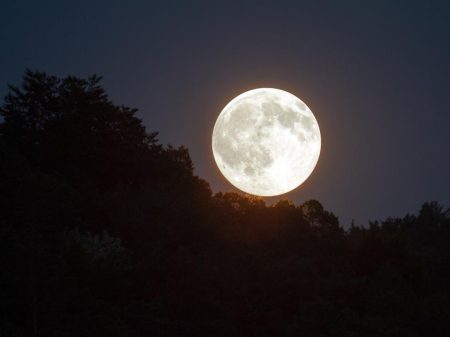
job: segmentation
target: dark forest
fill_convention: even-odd
[[[101,77],[95,76],[84,79],[71,76],[62,78],[27,70],[21,87],[11,86],[0,109],[0,336],[91,337],[194,336],[198,337],[321,336],[388,337],[450,336],[450,210],[434,201],[425,202],[420,209],[401,218],[390,218],[344,229],[337,216],[323,208],[318,200],[309,200],[297,206],[287,199],[268,206],[262,198],[230,192],[213,194],[206,181],[195,175],[188,149],[160,145],[157,132],[148,132],[132,107],[114,105],[101,85]]]

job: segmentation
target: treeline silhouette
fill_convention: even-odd
[[[450,211],[435,202],[424,203],[417,215],[407,215],[344,230],[334,214],[325,210],[318,201],[311,200],[299,205],[286,200],[267,206],[262,199],[235,193],[212,193],[208,183],[193,174],[193,165],[186,148],[163,146],[158,142],[157,133],[148,133],[131,108],[112,104],[96,75],[85,79],[74,77],[59,78],[40,72],[26,71],[21,87],[10,87],[1,109],[0,140],[0,336],[84,337],[203,336],[211,337],[308,336],[389,337],[450,336]]]

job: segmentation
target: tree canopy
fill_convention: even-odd
[[[44,73],[26,70],[21,87],[11,86],[0,110],[0,267],[0,336],[173,336],[350,336],[450,336],[450,210],[434,202],[425,202],[417,214],[377,221],[344,230],[336,216],[314,199],[297,206],[287,199],[268,206],[262,198],[230,192],[213,194],[207,182],[196,176],[188,149],[160,145],[156,132],[148,132],[132,108],[115,105],[102,87],[98,75],[83,79],[72,76],[61,78]]]

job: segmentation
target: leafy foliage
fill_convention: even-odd
[[[193,173],[193,165],[186,148],[165,147],[158,143],[157,133],[147,133],[134,109],[113,104],[101,86],[99,77],[84,79],[69,76],[61,79],[41,72],[26,71],[21,88],[11,87],[0,110],[3,121],[0,125],[0,215],[0,287],[0,336],[349,336],[450,336],[450,211],[435,202],[425,203],[416,215],[388,219],[344,231],[336,216],[314,199],[299,205],[283,200],[267,206],[263,199],[234,193],[212,194],[208,184]]]

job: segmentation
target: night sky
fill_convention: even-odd
[[[70,74],[82,77],[95,73],[103,76],[103,83],[115,103],[136,107],[149,131],[159,131],[162,144],[184,145],[189,148],[197,174],[208,181],[215,192],[234,190],[217,169],[211,152],[211,133],[216,118],[228,101],[244,91],[259,87],[276,87],[291,92],[308,104],[318,120],[322,135],[322,153],[315,171],[301,187],[284,196],[298,203],[316,198],[328,209],[336,213],[346,226],[353,218],[358,225],[369,220],[415,212],[424,201],[437,200],[448,207],[450,200],[450,2],[369,1],[309,1],[234,3],[224,1],[218,4],[212,2],[90,1],[22,1],[2,0],[0,8],[0,95],[5,96],[8,83],[18,84],[26,67],[61,76]]]

